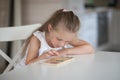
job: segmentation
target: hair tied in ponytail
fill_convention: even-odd
[[[63,12],[69,12],[69,10],[65,9],[63,9]]]

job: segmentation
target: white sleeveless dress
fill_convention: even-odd
[[[39,56],[46,51],[53,49],[56,50],[62,49],[62,47],[58,48],[51,48],[47,43],[45,39],[45,32],[43,32],[37,31],[32,34],[37,37],[41,42],[41,48],[39,50]],[[27,48],[26,53],[24,57],[18,64],[13,67],[17,68],[20,68],[24,66],[25,66],[25,62],[28,50]],[[72,46],[68,45],[66,46],[64,47],[66,48],[70,47]]]

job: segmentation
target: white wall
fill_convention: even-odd
[[[64,1],[60,0],[22,0],[22,24],[27,24],[38,23],[42,23],[46,21],[55,10],[63,8],[63,3],[62,2]]]

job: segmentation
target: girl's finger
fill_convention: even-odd
[[[54,54],[50,49],[48,52],[49,55],[53,56]]]
[[[47,52],[45,55],[45,58],[49,58],[50,56]]]
[[[52,50],[52,51],[56,57],[57,56],[59,55],[59,52],[55,50]]]

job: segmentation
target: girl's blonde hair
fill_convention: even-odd
[[[63,9],[60,9],[56,11],[43,25],[38,29],[35,31],[39,31],[38,30],[42,32],[48,32],[48,26],[50,23],[53,29],[57,29],[57,26],[60,22],[63,23],[66,29],[71,32],[77,32],[79,30],[80,24],[79,18],[71,11],[67,11]],[[27,39],[25,47],[23,50],[23,54],[25,52],[28,45],[31,37],[32,35]]]
[[[77,32],[79,30],[80,22],[78,17],[71,11],[66,11],[63,9],[59,9],[61,10],[57,10],[44,24],[40,27],[39,31],[44,31],[48,32],[48,24],[51,24],[53,29],[56,29],[58,24],[60,23],[60,22],[64,24],[65,28],[72,32]]]

